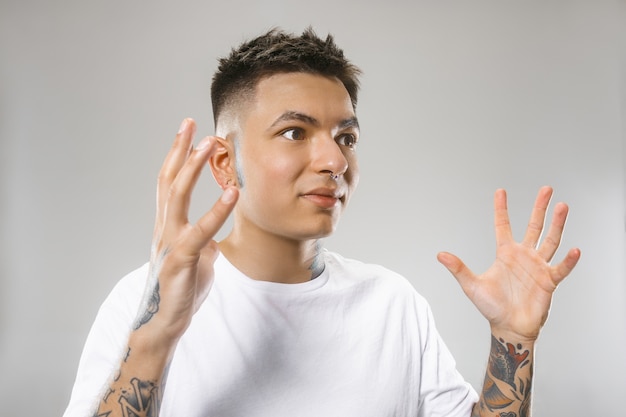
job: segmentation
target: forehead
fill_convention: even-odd
[[[257,84],[252,102],[246,115],[255,119],[267,119],[268,124],[287,112],[294,112],[308,115],[325,124],[339,123],[347,119],[354,118],[355,114],[350,97],[344,85],[338,79],[307,73],[279,73],[261,79]]]

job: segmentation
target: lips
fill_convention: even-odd
[[[333,208],[341,202],[343,198],[343,194],[336,189],[328,188],[317,188],[307,192],[302,195],[302,197],[319,207],[327,209]]]

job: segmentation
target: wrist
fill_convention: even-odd
[[[499,341],[516,345],[520,344],[527,348],[532,348],[535,344],[538,338],[539,333],[522,333],[506,328],[500,326],[496,326],[492,325],[490,330],[492,335],[495,339]]]

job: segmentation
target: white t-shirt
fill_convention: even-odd
[[[253,280],[241,273],[221,254],[215,264],[215,280],[209,296],[196,314],[178,345],[170,367],[160,415],[175,417],[239,416],[252,417],[308,416],[331,417],[469,416],[478,395],[457,372],[453,358],[438,334],[428,304],[404,278],[382,267],[343,258],[331,252],[325,252],[325,271],[314,280],[299,284],[284,284]],[[121,280],[103,304],[88,337],[80,362],[77,378],[65,417],[87,417],[101,397],[103,390],[118,366],[145,287],[149,267],[145,265]]]

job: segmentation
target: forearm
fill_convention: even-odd
[[[174,348],[158,343],[153,343],[143,329],[132,331],[129,340],[128,348],[118,370],[111,381],[99,403],[93,417],[123,417],[135,415],[149,417],[157,417],[160,411],[161,399],[164,391],[168,368]]]
[[[505,417],[530,417],[530,411],[533,377],[534,355],[534,342],[521,342],[511,337],[501,337],[492,335],[491,342],[491,349],[483,387],[479,402],[474,406],[472,417],[486,417],[490,416]]]

